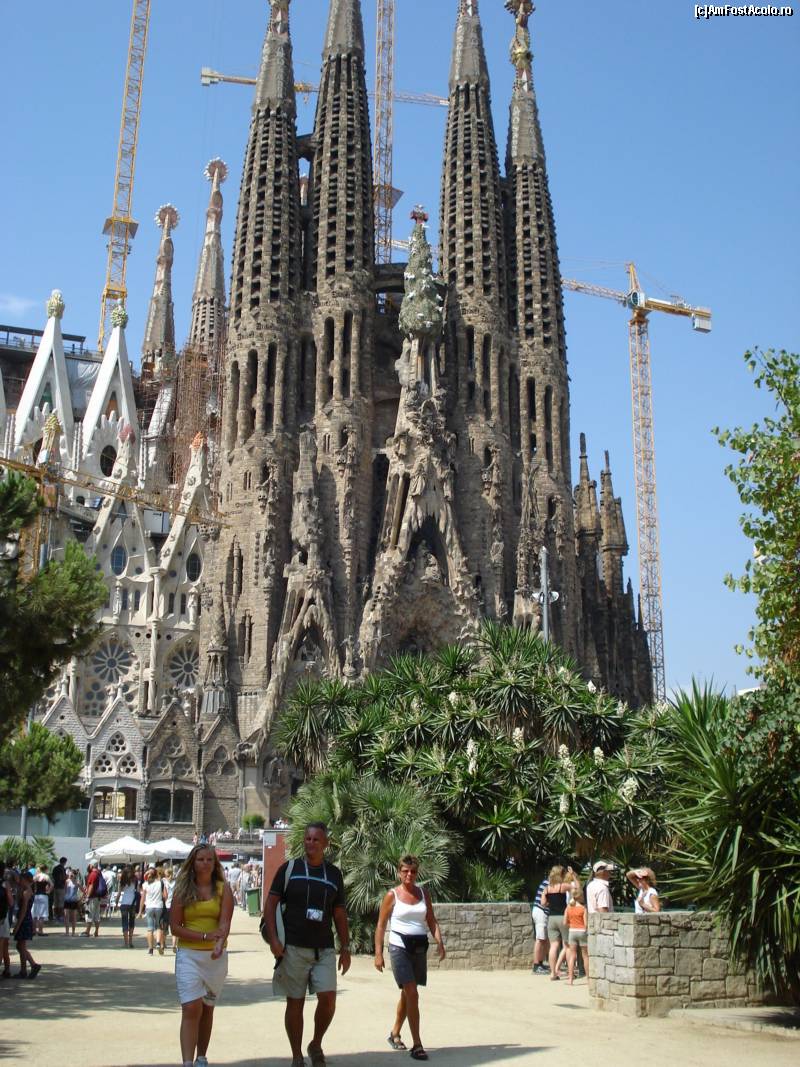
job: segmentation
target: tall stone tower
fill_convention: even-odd
[[[327,676],[353,681],[400,651],[425,651],[470,636],[484,616],[537,628],[542,624],[540,550],[548,548],[551,585],[560,595],[550,610],[551,635],[580,661],[587,676],[635,704],[650,697],[647,653],[630,586],[623,588],[624,525],[606,462],[599,505],[582,441],[580,483],[572,493],[567,361],[556,234],[534,89],[529,30],[532,0],[507,0],[514,21],[512,89],[505,178],[500,174],[478,0],[458,0],[441,187],[440,275],[434,272],[424,209],[415,207],[408,264],[375,266],[373,250],[373,193],[360,0],[330,0],[314,130],[297,136],[288,0],[274,0],[256,89],[243,173],[234,245],[219,486],[225,518],[204,576],[200,718],[222,717],[240,733],[244,807],[279,813],[292,786],[292,768],[284,767],[270,748],[274,721],[297,682]],[[396,286],[403,269],[403,304],[381,295]],[[300,159],[308,161],[308,182],[300,180]]]

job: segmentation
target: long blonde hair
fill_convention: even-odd
[[[219,894],[223,888],[225,883],[224,871],[215,849],[211,844],[199,844],[194,846],[181,867],[176,880],[173,893],[173,900],[184,905],[197,901],[199,897],[194,868],[194,862],[197,855],[200,851],[209,850],[214,858],[214,866],[211,879],[212,883],[213,895]]]

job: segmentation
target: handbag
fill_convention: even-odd
[[[429,943],[427,935],[411,935],[400,933],[399,935],[406,951],[413,955],[427,952]]]

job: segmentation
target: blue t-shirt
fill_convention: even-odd
[[[549,884],[548,880],[544,880],[539,886],[536,892],[533,906],[538,907],[547,915],[549,915],[549,908],[542,905],[542,898],[543,892],[547,889]]]

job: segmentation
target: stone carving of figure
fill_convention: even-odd
[[[199,594],[196,589],[192,589],[189,594],[188,599],[188,618],[191,625],[195,625],[198,617],[199,598]]]

